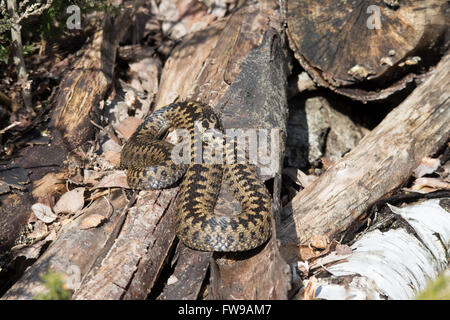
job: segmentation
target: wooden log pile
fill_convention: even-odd
[[[45,289],[41,276],[50,269],[63,274],[74,299],[290,299],[303,290],[302,281],[310,276],[307,271],[299,278],[298,263],[319,258],[351,240],[365,224],[376,219],[371,210],[378,201],[400,192],[426,157],[440,157],[441,178],[446,181],[450,132],[450,57],[448,53],[448,14],[442,1],[405,1],[393,6],[384,1],[362,1],[357,5],[350,1],[318,3],[314,1],[227,1],[221,10],[213,10],[200,0],[162,1],[160,5],[136,0],[122,2],[125,9],[113,17],[105,14],[104,22],[69,68],[61,74],[61,80],[52,97],[51,114],[48,124],[51,140],[48,144],[27,146],[0,164],[0,225],[0,299],[31,299]],[[121,146],[148,113],[170,103],[185,100],[197,100],[211,105],[221,117],[224,128],[258,128],[276,132],[277,153],[270,173],[260,172],[273,197],[273,236],[264,246],[248,252],[220,254],[189,249],[179,242],[174,232],[175,205],[178,187],[155,191],[129,192],[124,172],[117,169]],[[239,214],[239,207],[224,183],[215,210],[216,214]],[[137,37],[155,38],[155,32],[170,34],[177,44],[168,51],[163,42],[157,47],[128,42]],[[34,243],[17,245],[16,240],[25,225],[33,225]],[[74,209],[61,196],[82,187],[80,205]],[[179,20],[161,22],[163,3]],[[120,64],[127,64],[128,77],[121,77]],[[136,35],[134,27],[145,32]]]

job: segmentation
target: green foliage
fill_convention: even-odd
[[[416,299],[421,300],[450,300],[450,271],[445,272],[439,277],[434,281],[429,284],[426,289],[417,295]]]
[[[9,38],[6,34],[6,31],[10,29],[10,24],[9,20],[5,17],[0,16],[0,64],[2,63],[7,64],[8,60],[8,52],[9,42],[10,42]]]
[[[50,270],[45,274],[41,275],[41,278],[44,283],[45,288],[46,286],[47,292],[45,293],[39,293],[32,298],[35,300],[71,300],[71,292],[64,288],[64,275]]]
[[[61,36],[64,32],[67,32],[66,22],[69,15],[66,11],[70,5],[77,5],[80,9],[82,15],[94,11],[104,11],[113,14],[117,12],[120,8],[114,7],[107,1],[85,0],[53,0],[51,6],[40,15],[38,19],[26,19],[21,22],[23,35],[31,33],[35,36],[35,41],[42,38],[48,40],[56,39]],[[7,16],[2,16],[0,11],[0,64],[7,64],[9,55],[8,48],[11,42],[9,30],[11,26]],[[37,47],[31,44],[27,44],[23,47],[25,56],[35,51]],[[37,0],[30,0],[28,6],[39,2]]]
[[[30,44],[27,44],[23,45],[23,54],[24,56],[34,53],[39,47],[36,45]]]
[[[51,7],[42,14],[40,18],[40,25],[38,31],[40,35],[46,39],[57,36],[66,31],[66,21],[69,16],[66,11],[70,5],[77,5],[80,9],[82,15],[94,11],[102,11],[114,13],[119,9],[108,3],[110,1],[81,0],[53,0]]]
[[[67,7],[75,3],[77,1],[69,0],[54,0],[49,8],[40,16],[39,20],[40,24],[37,31],[38,31],[39,35],[47,39],[57,35],[61,34],[64,29],[64,20],[66,19],[67,15],[65,11]]]

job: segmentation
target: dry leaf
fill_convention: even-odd
[[[103,143],[101,147],[101,149],[103,152],[104,153],[109,151],[113,151],[119,154],[122,148],[120,145],[113,140],[111,139],[109,139]]]
[[[37,218],[45,223],[50,223],[56,220],[57,216],[52,211],[50,207],[41,203],[34,203],[31,208],[33,212],[33,213]]]
[[[83,208],[84,204],[84,195],[85,187],[79,187],[65,193],[61,197],[55,205],[54,208],[55,213],[68,213],[72,214],[77,212]]]
[[[37,199],[48,198],[48,196],[58,193],[62,193],[62,191],[65,187],[65,181],[67,172],[63,172],[55,173],[52,172],[47,174],[42,178],[38,180],[33,182],[33,188],[32,193],[33,197]]]
[[[104,171],[90,170],[86,169],[83,173],[83,178],[84,184],[90,184],[94,185],[98,183],[98,182],[108,173]]]
[[[98,184],[94,185],[93,189],[98,188],[109,188],[114,187],[129,188],[125,171],[121,170],[117,170],[112,173],[104,177]]]
[[[97,214],[92,214],[87,217],[83,219],[79,226],[80,229],[83,230],[97,227],[99,225],[106,219],[103,215]]]
[[[116,125],[114,126],[115,130],[119,133],[127,140],[134,132],[140,124],[141,122],[142,124],[142,119],[141,119],[134,117],[128,117]]]

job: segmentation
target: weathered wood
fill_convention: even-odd
[[[115,17],[106,14],[102,28],[94,34],[92,43],[86,49],[82,57],[74,63],[69,74],[65,76],[53,101],[54,110],[49,127],[55,128],[61,132],[64,139],[70,146],[75,147],[87,140],[94,133],[94,127],[90,121],[96,113],[100,102],[104,97],[111,84],[118,45],[131,23],[134,15],[138,9],[144,2],[143,0],[123,1],[124,9]]]
[[[425,82],[418,87],[410,96],[391,112],[386,117],[376,128],[362,139],[356,148],[349,153],[340,161],[326,171],[320,178],[296,195],[283,211],[284,220],[280,230],[280,238],[283,243],[293,243],[307,246],[315,238],[325,238],[328,242],[339,235],[373,203],[405,182],[422,158],[433,154],[449,138],[450,108],[450,94],[448,90],[450,83],[450,55],[446,55]]]
[[[434,279],[448,267],[449,260],[450,230],[450,211],[446,211],[442,203],[449,202],[450,198],[440,198],[405,206],[401,208],[388,205],[389,209],[398,217],[402,218],[403,225],[383,231],[376,229],[363,234],[346,252],[342,253],[333,252],[310,264],[310,272],[315,274],[316,279],[310,287],[316,294],[313,298],[324,299],[366,299],[378,299],[400,300],[413,299],[417,292],[424,290],[428,283]],[[325,267],[327,272],[321,272]]]
[[[188,97],[198,75],[207,59],[211,51],[216,45],[220,35],[228,19],[223,19],[214,23],[205,29],[186,36],[185,40],[173,49],[172,53],[165,63],[161,77],[159,90],[156,99],[155,105],[157,109],[178,100],[183,100]]]
[[[176,262],[175,270],[168,280],[168,282],[164,288],[163,292],[159,295],[157,299],[162,300],[194,300],[198,298],[203,283],[205,279],[205,273],[209,267],[210,259],[212,255],[212,252],[205,252],[193,250],[184,246],[181,242],[178,248],[180,251],[179,257]]]
[[[146,281],[154,283],[159,273],[168,252],[175,237],[172,226],[167,226],[166,221],[171,220],[172,216],[168,210],[171,198],[176,194],[177,189],[169,189],[162,191],[143,192],[143,198],[138,200],[136,205],[131,208],[119,235],[113,235],[114,242],[104,258],[93,268],[85,276],[80,286],[73,295],[73,299],[87,300],[96,299],[108,299],[117,300],[123,297],[137,299],[145,299],[149,291],[149,286],[143,286],[137,295],[134,287],[138,284],[143,284],[141,276],[136,277],[135,273],[139,266],[141,260],[148,261],[148,255],[151,259],[151,263],[158,267],[151,269],[153,273],[146,273]],[[155,246],[159,237],[161,237],[161,230],[169,236],[164,247]],[[164,230],[158,228],[162,223]]]
[[[147,253],[141,257],[137,266],[134,276],[130,279],[128,287],[122,299],[127,300],[146,299],[148,295],[151,291],[165,264],[170,251],[175,240],[175,234],[174,230],[173,217],[175,213],[175,207],[173,202],[156,226],[152,233],[152,237],[155,239],[151,247],[147,246]]]
[[[282,45],[278,34],[281,30],[281,19],[275,1],[262,1],[257,3],[246,3],[229,17],[224,27],[221,21],[199,35],[212,35],[212,42],[199,42],[199,56],[195,55],[197,64],[188,63],[188,72],[184,60],[193,54],[193,46],[201,37],[192,36],[177,48],[167,62],[163,72],[156,105],[160,107],[176,100],[195,99],[211,105],[222,115],[222,120],[225,128],[243,128],[280,129],[280,154],[284,151],[285,124],[287,115],[285,91],[287,74],[286,57],[281,57]],[[228,276],[222,277],[218,275],[212,282],[228,289],[220,298],[246,298],[250,299],[275,298],[282,299],[286,297],[289,281],[285,271],[285,265],[280,255],[275,241],[277,228],[274,228],[274,236],[264,249],[254,252],[252,256],[244,255],[247,259],[237,259],[232,261],[233,267],[227,269]],[[223,197],[230,193],[225,191],[219,197],[220,213],[238,213],[231,203]],[[282,156],[274,164],[279,167],[268,177],[274,177],[281,168],[280,163]],[[274,201],[278,204],[279,188],[275,188]],[[238,286],[231,285],[239,278],[243,279]],[[275,177],[274,185],[279,185],[279,177]],[[277,217],[278,213],[275,208],[273,216]],[[243,71],[244,60],[247,68]]]
[[[301,65],[305,68],[318,84],[355,99],[363,101],[380,100],[408,86],[412,79],[408,73],[415,70],[410,67],[415,64],[426,65],[433,64],[431,51],[438,52],[441,45],[444,33],[448,30],[448,14],[445,3],[439,0],[406,1],[398,2],[398,6],[390,6],[384,1],[327,1],[323,2],[311,1],[287,0],[287,20],[290,44]],[[372,83],[370,87],[354,87],[355,83],[368,82]],[[420,56],[420,61],[407,60],[415,55]],[[392,84],[395,80],[399,82]]]
[[[216,107],[221,112],[224,128],[256,128],[270,131],[275,129],[279,138],[272,137],[268,139],[276,144],[275,150],[271,147],[272,156],[270,169],[267,173],[260,172],[262,177],[273,178],[275,187],[279,182],[282,164],[282,156],[284,152],[284,140],[286,133],[287,111],[286,91],[288,71],[280,37],[275,29],[268,29],[261,45],[253,49],[245,58],[241,64],[240,71]],[[287,294],[289,279],[285,264],[279,253],[276,241],[278,224],[274,223],[272,228],[273,236],[262,250],[256,250],[250,254],[237,255],[234,259],[225,261],[218,258],[217,262],[219,273],[211,275],[219,277],[211,282],[220,286],[211,292],[219,292],[221,296],[213,298],[230,299],[285,299]],[[279,218],[279,189],[274,187],[274,204],[272,211],[275,221]],[[239,212],[230,207],[229,211],[235,214]],[[241,116],[236,118],[236,113]]]
[[[44,253],[26,272],[1,298],[7,300],[11,299],[14,300],[31,299],[38,293],[46,290],[40,278],[41,274],[48,272],[50,269],[67,275],[67,282],[71,284],[75,287],[79,285],[83,276],[87,273],[94,263],[97,257],[103,250],[109,239],[111,233],[120,219],[120,214],[126,203],[126,199],[121,190],[117,190],[105,198],[101,198],[96,201],[89,207],[76,219],[67,225],[63,227],[57,239],[49,247]],[[94,214],[100,215],[107,219],[106,222],[95,228],[86,229],[82,229],[81,225],[86,218]]]
[[[70,72],[64,76],[52,102],[54,108],[49,126],[50,132],[53,139],[50,145],[39,145],[22,149],[8,165],[5,169],[17,167],[30,168],[30,181],[40,180],[46,173],[59,171],[69,151],[75,147],[84,143],[89,139],[94,131],[94,127],[91,122],[91,118],[96,112],[99,105],[99,101],[103,99],[111,84],[117,46],[131,21],[133,16],[137,9],[143,2],[142,0],[133,0],[123,2],[124,9],[113,19],[107,15],[103,28],[95,33],[93,41],[87,44],[83,50],[84,54],[74,63]],[[0,226],[0,252],[9,249],[18,235],[21,227],[25,225],[31,211],[29,209],[35,200],[31,194],[32,185],[26,185],[25,193],[19,196],[15,193],[0,196]]]

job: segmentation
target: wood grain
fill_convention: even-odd
[[[308,245],[314,237],[326,237],[328,241],[337,237],[373,203],[406,181],[423,157],[432,155],[448,140],[450,133],[450,93],[448,89],[450,85],[450,56],[446,55],[424,83],[419,86],[411,95],[385,117],[385,118],[375,129],[362,139],[358,145],[340,161],[326,171],[319,179],[297,194],[283,210],[283,217],[288,217],[282,221],[279,237],[284,244],[289,243]]]

